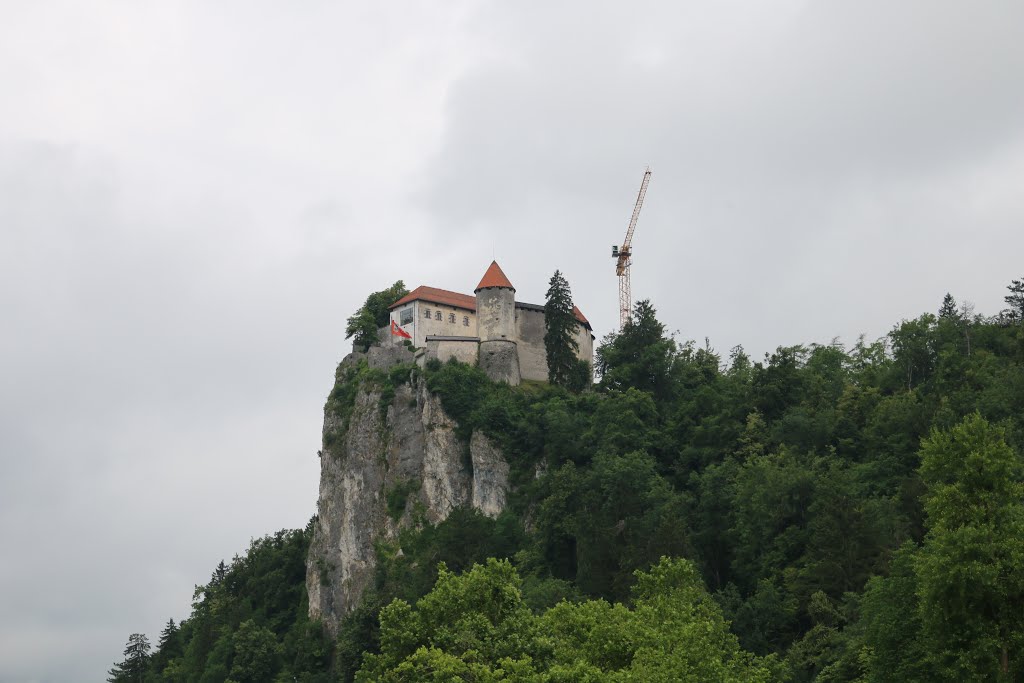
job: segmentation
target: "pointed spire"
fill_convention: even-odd
[[[496,261],[493,260],[474,292],[487,288],[507,288],[515,291],[515,289],[502,270]]]

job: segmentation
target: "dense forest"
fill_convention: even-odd
[[[491,383],[475,367],[454,363],[341,373],[331,396],[343,404],[363,388],[424,381],[466,434],[479,428],[501,446],[512,468],[509,508],[495,520],[462,508],[435,526],[420,520],[392,545],[380,544],[375,584],[333,639],[307,617],[304,563],[312,526],[255,540],[245,555],[218,566],[206,585],[197,586],[190,616],[167,625],[154,644],[134,633],[109,681],[710,681],[1013,681],[1024,673],[1024,281],[1012,282],[1005,312],[986,318],[946,296],[937,312],[900,322],[880,341],[784,347],[755,362],[738,346],[723,357],[708,345],[673,340],[648,302],[638,302],[628,325],[603,339],[594,364],[599,383],[584,390],[571,381],[513,387]]]

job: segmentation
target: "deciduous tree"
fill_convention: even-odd
[[[669,399],[673,393],[672,371],[677,349],[675,341],[670,337],[666,337],[664,325],[656,319],[656,311],[648,300],[643,300],[636,303],[631,317],[618,333],[612,333],[605,338],[597,352],[596,365],[602,377],[601,384],[606,388],[624,391],[631,387],[652,393],[657,399]]]
[[[230,680],[239,683],[261,683],[271,680],[276,671],[281,649],[273,633],[269,629],[259,626],[251,619],[241,623],[233,636],[233,653]]]
[[[1024,671],[1024,623],[1021,619],[1021,606],[1024,602],[1024,485],[1021,458],[1006,442],[1004,432],[975,413],[948,432],[935,431],[921,446],[921,475],[928,488],[924,500],[928,529],[917,563],[918,591],[924,635],[942,676],[949,680],[1009,680]]]
[[[388,324],[390,317],[389,307],[408,293],[403,281],[399,280],[387,289],[371,293],[362,306],[352,316],[347,319],[346,332],[346,338],[354,338],[354,344],[364,351],[377,341],[377,331]]]

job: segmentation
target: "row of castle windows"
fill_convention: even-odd
[[[448,322],[451,324],[455,324],[457,320],[457,316],[454,312],[448,313]],[[438,310],[433,312],[434,319],[440,322],[443,318],[442,311]],[[430,309],[424,309],[424,318],[431,319],[432,313]],[[469,326],[469,316],[463,316],[462,321],[463,326]]]

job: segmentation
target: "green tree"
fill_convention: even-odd
[[[180,637],[180,629],[173,619],[169,619],[159,637],[156,649],[151,659],[149,669],[158,674],[162,673],[174,658],[182,656],[182,647]]]
[[[1015,313],[1018,320],[1024,320],[1024,277],[1020,280],[1012,280],[1010,285],[1006,288],[1011,292],[1003,298]]]
[[[267,628],[259,626],[251,619],[241,623],[233,636],[233,654],[229,680],[239,683],[262,683],[269,682],[276,671],[281,649],[273,633]]]
[[[957,305],[955,300],[950,293],[947,292],[944,297],[939,312],[939,318],[958,318],[959,316]]]
[[[534,617],[522,601],[518,576],[509,562],[489,559],[485,565],[476,565],[460,577],[452,573],[442,563],[434,589],[412,606],[405,601],[395,600],[380,612],[380,655],[367,654],[356,681],[410,681],[497,680],[497,671],[516,659],[528,666],[531,653],[536,653]]]
[[[673,393],[672,372],[677,350],[675,340],[665,336],[665,326],[657,320],[655,310],[648,300],[643,300],[636,303],[631,317],[618,333],[610,333],[603,341],[596,354],[596,367],[602,378],[601,383],[604,388],[624,391],[631,387],[652,393],[659,400],[671,399]]]
[[[809,457],[792,454],[787,448],[777,453],[750,458],[737,473],[733,489],[732,513],[734,527],[729,531],[735,545],[733,568],[736,581],[742,589],[752,590],[759,580],[796,563],[806,551],[810,535],[808,525],[810,520],[809,509],[813,501],[817,480]]]
[[[175,623],[173,619],[169,619],[163,630],[162,629],[158,643],[158,647],[161,651],[174,646],[180,628]]]
[[[663,558],[647,572],[636,571],[637,582],[633,592],[633,609],[599,600],[578,604],[562,602],[541,617],[541,632],[554,642],[554,661],[559,662],[584,662],[591,677],[554,680],[663,681],[765,681],[776,679],[782,671],[773,658],[760,659],[742,650],[717,605],[707,592],[694,565],[687,560]]]
[[[782,672],[773,659],[761,659],[743,651],[705,588],[695,567],[688,561],[663,558],[648,572],[637,572],[633,609],[599,600],[578,603],[562,602],[537,617],[523,603],[518,574],[509,562],[491,559],[458,577],[442,567],[435,588],[413,606],[398,599],[381,611],[381,653],[367,655],[356,681],[576,681],[769,681]]]
[[[557,269],[550,280],[546,296],[545,311],[545,333],[544,338],[549,382],[565,387],[572,382],[574,369],[578,364],[577,354],[579,346],[575,338],[577,323],[573,310],[573,303],[569,284]]]
[[[145,676],[150,657],[150,651],[151,647],[147,637],[143,634],[135,633],[130,635],[127,645],[123,653],[125,658],[121,663],[115,665],[108,673],[108,683],[130,683],[141,682]]]
[[[932,681],[938,678],[930,665],[927,645],[923,641],[918,594],[918,582],[915,568],[918,549],[913,543],[907,543],[894,553],[887,577],[875,576],[867,583],[861,603],[861,638],[866,656],[867,680],[872,683],[890,681]]]
[[[688,549],[688,535],[680,530],[687,528],[683,500],[656,471],[655,460],[641,450],[621,455],[598,453],[591,467],[579,468],[570,463],[549,475],[542,484],[548,494],[537,512],[537,526],[544,550],[560,570],[558,578],[570,578],[584,593],[614,599],[627,599],[636,568],[647,567],[664,554],[681,555]]]
[[[924,500],[928,529],[917,563],[918,587],[923,632],[942,676],[950,680],[1010,680],[1024,671],[1024,626],[1020,612],[1024,599],[1024,484],[1021,459],[1005,441],[1005,433],[975,413],[947,432],[934,431],[921,447],[921,475],[928,488]]]
[[[799,402],[804,388],[804,375],[800,372],[807,359],[807,350],[801,346],[779,347],[771,356],[766,355],[766,362],[754,364],[751,382],[755,405],[764,417],[770,421],[779,420],[788,409]]]
[[[933,331],[936,316],[927,313],[912,321],[904,321],[888,334],[892,344],[894,358],[898,366],[902,368],[905,374],[906,388],[910,389],[929,379],[935,364],[935,353]]]
[[[399,280],[387,289],[371,293],[362,306],[352,316],[347,319],[346,332],[346,339],[354,337],[354,344],[364,351],[377,342],[377,333],[379,328],[388,325],[390,318],[389,307],[408,293],[403,281]]]

